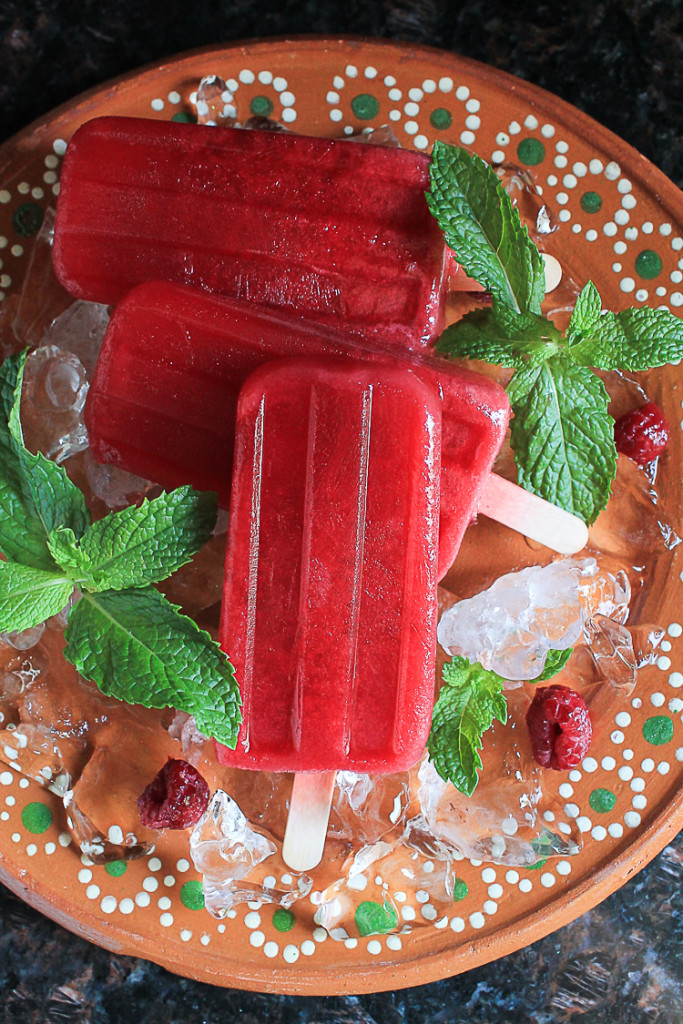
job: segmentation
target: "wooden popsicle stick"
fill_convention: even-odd
[[[328,771],[313,773],[295,773],[289,811],[283,843],[282,856],[288,867],[297,872],[311,870],[319,864],[322,857],[326,837],[336,772]]]
[[[575,554],[584,548],[588,539],[587,525],[579,518],[554,505],[492,472],[484,487],[479,504],[479,512],[562,554]]]

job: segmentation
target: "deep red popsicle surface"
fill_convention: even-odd
[[[98,118],[83,125],[71,139],[64,162],[55,231],[54,266],[61,283],[77,297],[108,303],[118,302],[133,285],[153,279],[190,283],[212,292],[293,310],[315,323],[342,324],[346,332],[384,347],[420,348],[437,336],[446,277],[446,250],[442,235],[425,202],[429,162],[425,154],[283,133],[220,128],[132,118]]]
[[[303,772],[334,770],[391,771],[406,769],[419,758],[427,739],[433,707],[440,437],[440,406],[437,396],[408,369],[342,360],[300,359],[269,363],[247,379],[240,396],[220,642],[234,663],[242,694],[244,719],[236,750],[218,747],[221,763],[255,769]]]
[[[91,449],[97,461],[112,463],[170,488],[189,483],[200,489],[217,491],[222,505],[228,506],[234,444],[237,395],[247,376],[266,361],[275,357],[306,355],[360,356],[372,362],[387,358],[374,349],[360,349],[344,334],[312,325],[283,311],[277,313],[251,304],[204,294],[193,289],[153,282],[136,288],[117,306],[107,331],[85,409]],[[504,436],[509,416],[509,401],[504,390],[488,378],[431,356],[418,359],[406,355],[404,361],[442,397],[442,456],[439,575],[443,575],[453,563],[465,529],[476,513],[480,495]]]

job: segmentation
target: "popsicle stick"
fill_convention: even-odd
[[[484,487],[479,504],[479,512],[562,554],[574,554],[583,549],[587,543],[588,531],[586,524],[579,518],[495,474],[491,472]]]
[[[286,864],[294,871],[307,871],[317,866],[322,858],[327,830],[336,772],[328,771],[315,773],[296,773],[294,779],[290,807],[283,843],[282,855]]]

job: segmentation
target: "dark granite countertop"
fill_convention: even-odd
[[[368,35],[429,44],[491,64],[548,89],[581,108],[639,149],[679,185],[683,183],[683,136],[680,131],[683,89],[683,3],[679,0],[626,0],[555,2],[481,0],[460,4],[447,0],[204,0],[200,3],[183,0],[0,0],[0,142],[36,117],[84,89],[137,66],[200,45],[257,37],[306,33]],[[269,996],[222,990],[177,978],[152,964],[111,954],[76,938],[39,915],[4,890],[0,891],[0,1022],[15,1024],[50,1021],[107,1024],[125,1020],[180,1024],[222,1021],[324,1024],[435,1024],[466,1020],[476,1024],[579,1022],[583,1024],[655,1022],[673,1024],[683,1017],[683,840],[681,835],[642,872],[595,910],[525,950],[456,978],[403,992],[330,999]]]

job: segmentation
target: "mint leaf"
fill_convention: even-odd
[[[546,681],[558,674],[564,667],[573,653],[574,648],[569,648],[564,650],[558,650],[552,649],[548,651],[544,668],[541,674],[529,682],[536,683]]]
[[[491,727],[494,718],[504,724],[507,720],[507,705],[502,691],[503,679],[494,672],[485,669],[478,663],[472,664],[465,658],[457,656],[443,666],[444,685],[440,691],[435,705],[427,747],[437,772],[465,795],[471,796],[478,782],[477,771],[483,767],[480,754],[483,734]]]
[[[24,482],[24,493],[30,496],[34,511],[42,523],[46,535],[59,526],[69,526],[79,538],[91,522],[83,494],[69,478],[64,469],[40,453],[32,454],[25,448],[20,417],[20,403],[25,361],[25,357],[18,362],[13,404],[9,412],[8,427],[11,440],[14,444]]]
[[[511,442],[518,468],[519,483],[529,491],[578,516],[590,525],[607,503],[616,469],[616,452],[613,433],[613,421],[608,412],[609,397],[601,380],[586,367],[573,365],[567,358],[554,357],[538,366],[516,371],[508,387],[514,414],[511,423]]]
[[[570,348],[569,354],[576,363],[608,370],[621,369],[636,371],[644,370],[680,360],[683,356],[683,321],[668,310],[645,307],[633,307],[618,313],[607,312],[603,314],[588,336]]]
[[[599,323],[602,312],[601,298],[597,289],[592,281],[588,281],[578,296],[574,309],[572,313],[567,331],[568,342],[570,347],[593,333]]]
[[[363,937],[374,934],[383,934],[391,931],[398,926],[398,916],[389,901],[385,899],[383,905],[372,901],[362,901],[358,906],[355,913],[355,920],[359,933]]]
[[[150,588],[85,594],[70,612],[66,632],[65,656],[85,678],[93,680],[103,693],[124,701],[156,708],[169,706],[192,714],[202,732],[233,748],[236,744],[241,717],[239,693],[231,664],[219,646],[189,618],[185,616],[158,591]]]
[[[20,631],[34,627],[51,616],[57,614],[67,603],[73,590],[72,581],[62,576],[29,566],[18,565],[11,562],[0,562],[0,632]]]
[[[468,358],[481,360],[509,367],[523,368],[530,365],[536,365],[558,352],[563,343],[561,334],[547,318],[531,313],[516,314],[500,307],[496,310],[489,308],[471,312],[445,329],[436,344],[436,350],[453,358]]]
[[[136,588],[164,579],[188,561],[209,539],[216,520],[218,496],[209,492],[199,492],[185,486],[142,503],[139,507],[130,507],[108,515],[92,524],[78,542],[72,531],[53,531],[50,538],[50,549],[55,560],[90,592]]]
[[[426,195],[428,205],[443,231],[447,242],[467,274],[475,279],[492,294],[494,301],[516,312],[539,312],[545,291],[544,261],[521,223],[520,216],[492,168],[477,156],[463,149],[437,141],[434,145],[430,167],[430,191]]]
[[[0,550],[11,560],[48,571],[56,569],[47,546],[47,535],[56,525],[68,524],[81,533],[90,520],[82,493],[71,482],[63,469],[40,455],[31,455],[24,446],[20,420],[20,400],[26,352],[6,359],[0,368]]]

